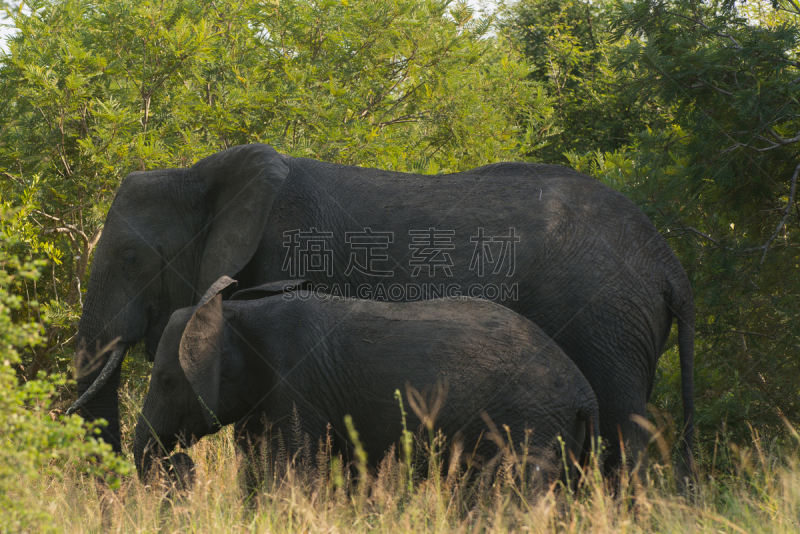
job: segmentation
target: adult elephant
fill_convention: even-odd
[[[694,305],[689,280],[670,247],[645,215],[629,199],[587,176],[561,166],[502,162],[455,174],[424,176],[340,165],[281,155],[265,144],[237,146],[206,158],[190,168],[131,173],[123,182],[111,206],[95,256],[78,334],[79,354],[90,354],[118,337],[119,342],[102,369],[91,364],[107,357],[83,358],[77,363],[79,398],[72,410],[79,408],[86,419],[105,418],[109,423],[102,436],[120,451],[120,437],[117,393],[121,361],[127,349],[144,339],[147,352],[152,356],[172,311],[195,304],[213,282],[225,274],[239,280],[239,289],[301,276],[331,294],[383,300],[413,300],[462,294],[493,299],[537,323],[579,367],[597,394],[602,434],[609,448],[607,467],[618,466],[621,458],[620,435],[627,444],[628,459],[643,449],[647,437],[630,416],[645,416],[657,364],[673,322],[677,317],[685,429],[684,442],[690,463],[692,438]]]

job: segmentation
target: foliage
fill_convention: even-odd
[[[774,2],[625,0],[587,1],[523,0],[503,10],[502,27],[532,63],[532,78],[543,83],[556,100],[555,135],[551,144],[530,154],[546,163],[567,163],[604,181],[636,202],[668,240],[692,279],[697,307],[696,370],[697,419],[702,446],[710,446],[724,426],[739,440],[747,441],[751,423],[770,435],[787,437],[784,419],[800,425],[800,253],[797,184],[800,126],[798,119],[800,14],[797,2],[779,0]],[[679,370],[674,338],[660,365],[653,402],[680,421]]]
[[[3,210],[0,228],[0,426],[3,430],[0,440],[0,506],[3,531],[41,530],[50,527],[52,512],[30,504],[33,489],[44,480],[58,479],[65,469],[72,469],[85,474],[104,476],[113,484],[119,484],[117,476],[110,473],[126,474],[130,472],[129,464],[112,454],[110,446],[86,435],[87,430],[79,417],[63,419],[54,412],[49,413],[51,401],[59,388],[63,387],[65,379],[57,376],[49,378],[42,375],[19,386],[14,366],[20,361],[19,351],[21,347],[39,344],[43,342],[41,327],[34,317],[14,320],[14,313],[26,304],[34,309],[38,305],[34,302],[25,302],[15,291],[20,283],[36,281],[43,262],[23,261],[10,252],[19,241],[14,229],[15,214]]]
[[[38,353],[23,355],[28,378],[41,369],[56,370],[60,355],[69,356],[71,329],[81,312],[81,291],[108,206],[124,175],[133,170],[189,165],[208,154],[242,143],[265,142],[286,153],[344,163],[430,173],[455,171],[503,159],[515,159],[521,146],[544,145],[553,110],[544,92],[527,78],[528,67],[507,44],[488,35],[492,18],[479,16],[466,4],[437,0],[344,0],[146,1],[39,0],[27,3],[30,12],[8,11],[18,31],[8,42],[8,54],[0,58],[0,194],[6,204],[24,208],[25,231],[37,241],[26,244],[30,252],[43,252],[51,261],[47,284],[40,284],[30,297],[47,304],[46,313],[54,323]]]
[[[635,200],[670,242],[693,281],[698,311],[696,386],[701,455],[713,448],[723,426],[737,443],[750,440],[750,423],[768,436],[788,437],[783,418],[800,425],[800,284],[798,176],[798,48],[800,13],[793,1],[525,0],[501,8],[497,26],[464,3],[435,0],[136,1],[36,0],[20,11],[10,2],[9,16],[18,30],[0,60],[0,204],[13,210],[3,221],[7,257],[48,258],[40,278],[24,276],[8,263],[14,278],[8,324],[38,324],[44,341],[16,344],[20,358],[10,360],[22,384],[44,371],[64,373],[94,246],[111,199],[123,177],[132,170],[188,165],[211,153],[239,143],[265,142],[290,155],[424,173],[447,172],[524,156],[544,163],[567,163],[596,177]],[[680,421],[679,377],[676,349],[671,342],[659,368],[653,403]]]
[[[629,145],[613,152],[569,155],[573,166],[590,171],[637,202],[669,240],[693,280],[698,313],[696,380],[700,434],[709,444],[722,423],[735,430],[736,438],[746,440],[751,424],[772,435],[785,435],[784,419],[800,424],[800,391],[796,383],[800,372],[800,214],[797,203],[797,180],[800,169],[800,123],[798,119],[800,14],[794,2],[778,2],[784,9],[776,11],[761,2],[738,7],[732,2],[616,2],[612,23],[618,36],[627,41],[614,60],[617,70],[640,69],[633,86],[640,100],[659,103],[669,121],[666,128],[649,128],[633,136]],[[670,386],[656,389],[663,401],[677,409],[677,374],[671,373]]]
[[[737,447],[722,436],[711,456],[699,458],[703,469],[691,499],[675,493],[671,464],[655,452],[640,484],[624,484],[616,491],[606,484],[595,464],[586,469],[580,492],[574,495],[560,487],[527,490],[518,476],[523,458],[507,457],[500,467],[500,476],[490,483],[470,485],[458,464],[447,465],[439,477],[416,478],[410,488],[404,475],[408,470],[396,453],[385,456],[378,469],[368,471],[368,478],[357,481],[324,447],[310,473],[301,453],[282,456],[289,464],[254,501],[245,502],[236,473],[239,466],[233,430],[230,425],[215,435],[204,438],[187,451],[196,464],[196,484],[183,498],[175,498],[174,487],[167,484],[145,486],[134,479],[124,481],[112,504],[105,504],[90,481],[67,474],[62,480],[42,480],[36,488],[41,497],[28,501],[31,508],[45,501],[59,511],[56,527],[63,532],[110,531],[137,532],[173,532],[300,532],[315,531],[338,532],[484,532],[633,533],[661,532],[792,533],[800,530],[800,462],[795,451],[779,449],[758,433],[751,435],[749,446]],[[144,390],[123,386],[123,420],[134,420]],[[667,430],[659,427],[656,441],[661,449]],[[419,470],[436,463],[423,457],[416,465]]]
[[[567,153],[610,152],[627,146],[630,134],[641,131],[647,127],[665,124],[658,103],[648,99],[638,99],[633,83],[642,71],[635,63],[618,68],[612,63],[618,52],[629,43],[630,37],[615,38],[611,24],[611,6],[609,2],[581,0],[522,0],[509,5],[503,4],[500,12],[501,32],[509,36],[531,63],[531,80],[544,84],[556,103],[552,141],[544,147],[528,150],[528,155],[541,162],[567,164]]]

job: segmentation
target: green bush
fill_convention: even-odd
[[[65,381],[64,377],[47,377],[42,373],[35,379],[20,384],[18,369],[21,348],[34,348],[43,342],[42,326],[34,317],[21,314],[25,300],[13,291],[25,280],[33,282],[39,277],[42,261],[23,260],[9,251],[19,244],[19,238],[7,231],[13,228],[14,213],[3,210],[0,228],[0,426],[3,430],[0,436],[0,527],[5,531],[49,530],[54,510],[49,510],[34,494],[34,488],[42,478],[62,477],[65,472],[74,471],[104,478],[112,487],[119,484],[118,477],[132,472],[129,464],[112,453],[110,446],[92,437],[87,437],[87,429],[80,417],[65,418],[50,410],[51,401]],[[29,309],[38,307],[36,302],[26,302]],[[30,507],[36,501],[40,506]]]

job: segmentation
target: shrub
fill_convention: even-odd
[[[18,238],[9,231],[14,213],[2,209],[0,213],[0,322],[0,428],[4,429],[0,437],[0,508],[3,519],[0,524],[3,531],[52,530],[54,510],[41,505],[32,507],[31,503],[42,504],[34,488],[43,479],[60,478],[68,471],[99,477],[113,487],[119,484],[119,477],[132,471],[127,461],[112,454],[110,446],[93,437],[94,428],[88,428],[79,417],[65,418],[50,410],[51,401],[67,380],[62,377],[46,377],[41,372],[37,378],[20,384],[17,365],[21,362],[20,351],[24,348],[33,348],[43,342],[42,325],[32,316],[24,317],[23,308],[34,309],[39,305],[34,301],[27,301],[15,291],[25,279],[32,282],[39,278],[40,261],[21,259],[12,253]]]

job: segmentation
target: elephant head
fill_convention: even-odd
[[[102,236],[97,246],[77,337],[76,364],[79,398],[67,413],[80,409],[87,420],[103,417],[109,423],[101,436],[117,450],[121,450],[117,392],[121,362],[127,349],[144,339],[147,352],[151,359],[172,312],[195,303],[205,290],[222,275],[233,276],[245,266],[256,250],[274,199],[288,172],[283,157],[267,145],[254,144],[235,147],[203,159],[190,168],[131,173],[123,182],[109,210]],[[101,349],[116,339],[118,343],[107,360]]]
[[[221,361],[227,345],[221,291],[235,282],[225,275],[212,285],[196,307],[183,308],[173,313],[158,346],[148,391],[136,428],[134,443],[134,458],[140,477],[144,477],[155,461],[162,460],[181,438],[188,445],[192,440],[217,431],[227,418],[220,411]]]

